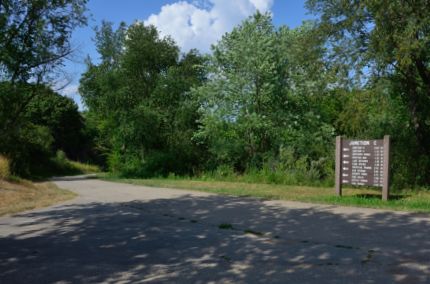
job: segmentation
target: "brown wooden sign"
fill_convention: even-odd
[[[338,195],[342,195],[342,185],[371,186],[383,187],[382,199],[387,200],[389,193],[389,136],[385,136],[384,139],[376,140],[354,140],[344,139],[340,136],[336,138],[336,191]]]

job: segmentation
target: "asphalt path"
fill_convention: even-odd
[[[241,283],[430,283],[430,215],[280,201],[270,201],[214,195],[200,192],[129,185],[79,177],[57,179],[56,185],[76,192],[79,196],[71,201],[42,209],[30,211],[0,218],[0,283]]]

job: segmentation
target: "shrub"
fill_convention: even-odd
[[[220,180],[231,178],[233,178],[236,176],[235,173],[234,169],[232,166],[224,164],[223,164],[219,166],[218,166],[216,170],[213,173],[213,177]]]
[[[10,175],[10,164],[9,160],[5,157],[1,155],[0,156],[0,180],[7,179]]]
[[[65,152],[61,150],[57,150],[56,154],[55,159],[58,163],[62,165],[66,165],[68,162]]]

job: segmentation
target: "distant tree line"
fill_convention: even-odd
[[[101,59],[99,64],[88,63],[88,69],[82,78],[80,91],[99,132],[99,142],[106,151],[109,169],[120,175],[144,177],[173,174],[199,175],[209,172],[266,176],[268,182],[316,183],[333,180],[334,137],[341,134],[348,137],[375,139],[389,133],[393,140],[393,183],[399,187],[429,184],[429,88],[430,59],[429,38],[429,13],[425,8],[425,1],[418,1],[412,4],[384,1],[341,1],[331,4],[326,1],[307,1],[308,8],[319,16],[319,20],[306,22],[294,29],[274,26],[270,15],[257,13],[225,35],[212,48],[211,55],[203,56],[194,50],[182,55],[172,39],[161,38],[154,27],[136,23],[128,27],[123,23],[116,31],[107,21],[97,30],[96,43]]]
[[[86,114],[79,114],[66,99],[55,96],[47,87],[40,87],[38,81],[47,82],[57,61],[37,68],[16,64],[10,58],[16,49],[20,52],[22,39],[10,41],[5,35],[19,34],[13,29],[26,13],[21,10],[21,16],[2,16],[1,25],[2,119],[2,127],[7,130],[0,141],[0,152],[8,154],[19,165],[20,155],[30,155],[30,149],[17,150],[12,141],[50,141],[49,146],[35,143],[34,149],[62,149],[70,158],[96,161],[115,174],[130,177],[145,177],[175,175],[249,176],[258,181],[297,184],[332,184],[334,167],[334,136],[341,135],[353,138],[376,139],[388,133],[392,138],[392,181],[396,188],[430,185],[430,14],[427,1],[340,1],[308,0],[306,6],[317,18],[293,29],[274,26],[270,15],[257,12],[213,44],[210,55],[202,55],[195,49],[183,54],[171,37],[161,37],[156,28],[139,22],[129,25],[122,23],[117,28],[105,21],[96,30],[95,43],[100,57],[98,61],[87,60],[87,69],[81,78],[79,91],[87,108]],[[57,30],[61,38],[52,37],[53,45],[46,50],[64,54],[67,49],[56,48],[67,42],[71,29],[85,22],[84,10],[72,10],[64,30]],[[70,8],[85,1],[39,1],[46,4],[63,3]],[[49,109],[55,104],[64,117],[55,117]],[[19,1],[2,1],[13,8]],[[39,50],[39,45],[28,45],[29,50]],[[7,113],[9,104],[16,104],[11,113]],[[82,146],[75,148],[67,143],[75,143]],[[6,48],[11,41],[18,45]],[[30,56],[23,52],[15,57]],[[24,101],[18,96],[29,96]],[[42,137],[38,140],[25,137]],[[36,92],[40,98],[32,98]]]

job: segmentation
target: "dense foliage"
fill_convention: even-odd
[[[361,92],[350,94],[349,104],[350,112],[340,117],[345,129],[344,134],[352,136],[358,134],[368,137],[377,137],[383,134],[391,134],[394,140],[393,159],[394,182],[399,185],[414,184],[430,184],[430,178],[430,111],[430,17],[428,1],[388,1],[384,0],[374,1],[354,1],[350,0],[338,1],[309,0],[306,5],[319,16],[318,31],[325,39],[330,49],[330,61],[341,62],[348,66],[351,73],[356,79],[356,86]],[[354,126],[360,133],[349,132],[350,117],[361,116],[361,121]],[[357,115],[350,114],[353,110]]]
[[[208,65],[207,70],[210,75],[206,84],[194,91],[194,95],[200,99],[202,117],[200,121],[201,126],[194,137],[207,143],[212,165],[207,166],[227,166],[239,172],[257,171],[263,169],[283,175],[293,175],[300,180],[309,179],[319,180],[331,175],[331,142],[334,132],[333,127],[320,118],[325,111],[317,105],[326,99],[330,73],[324,65],[322,61],[325,52],[322,43],[314,40],[312,26],[308,24],[293,30],[283,27],[277,29],[273,26],[270,16],[257,13],[254,17],[247,20],[227,34],[213,48],[213,54]],[[305,50],[300,47],[307,42],[313,42],[313,46]]]
[[[393,137],[393,183],[399,187],[429,184],[428,102],[429,88],[427,77],[429,71],[428,36],[428,13],[416,2],[417,7],[391,2],[386,5],[390,14],[383,13],[384,5],[371,1],[339,1],[335,5],[316,0],[307,2],[308,7],[321,17],[317,21],[307,22],[295,29],[273,26],[270,15],[257,13],[225,35],[213,46],[211,55],[204,58],[194,52],[180,56],[177,47],[169,38],[160,38],[154,27],[135,24],[129,27],[122,25],[114,32],[110,23],[104,23],[97,33],[96,42],[102,61],[97,65],[89,63],[81,82],[81,92],[100,132],[99,143],[109,157],[110,170],[123,175],[146,176],[173,174],[201,174],[211,172],[219,178],[240,174],[268,182],[297,183],[331,183],[333,179],[334,136],[339,135],[355,138],[377,139],[388,133]]]
[[[84,125],[76,105],[71,101],[55,93],[46,86],[54,84],[63,60],[72,53],[73,49],[69,41],[74,28],[85,24],[86,20],[85,11],[86,0],[66,0],[62,1],[46,0],[28,1],[6,0],[0,2],[0,153],[9,158],[13,173],[28,176],[38,172],[43,172],[43,168],[54,154],[56,149],[62,149],[73,157],[77,158],[80,135]]]
[[[60,95],[54,92],[48,87],[40,85],[34,92],[38,93],[28,104],[25,111],[19,120],[19,124],[10,131],[0,141],[0,148],[11,160],[12,171],[16,174],[24,176],[34,176],[45,175],[55,167],[50,159],[56,155],[57,151],[63,151],[70,159],[90,161],[95,158],[90,134],[88,128],[85,123],[84,117],[79,113],[77,105],[69,98]],[[37,88],[33,85],[24,84],[21,88],[13,87],[21,93],[25,92],[30,88]],[[7,91],[12,86],[8,83],[1,83],[0,88]],[[1,113],[7,116],[8,112],[7,104],[2,103],[1,105],[5,107]],[[4,91],[0,97],[2,102],[9,98]]]
[[[88,70],[81,79],[80,92],[89,109],[89,114],[96,122],[100,134],[97,147],[106,149],[109,167],[114,172],[129,176],[146,176],[166,174],[170,172],[189,175],[203,157],[201,147],[192,141],[193,133],[197,130],[198,104],[190,95],[190,88],[201,84],[206,79],[202,67],[204,60],[195,50],[180,57],[178,46],[169,38],[160,38],[156,29],[137,23],[129,27],[122,24],[115,32],[110,23],[105,22],[97,31],[96,44],[102,60],[97,66],[88,61]]]
[[[95,42],[100,58],[96,60],[88,58],[86,71],[82,76],[79,89],[87,109],[83,114],[78,112],[76,105],[52,91],[46,84],[52,83],[57,68],[71,51],[69,40],[73,28],[85,23],[85,0],[54,1],[50,0],[30,1],[0,1],[0,128],[0,153],[10,159],[12,172],[27,174],[34,172],[34,160],[50,159],[58,149],[71,159],[96,161],[115,173],[123,176],[196,175],[230,179],[242,175],[241,180],[297,184],[329,184],[333,182],[334,157],[334,136],[341,135],[352,138],[378,139],[387,134],[392,136],[392,182],[397,187],[430,185],[430,15],[427,1],[360,1],[344,0],[340,1],[308,0],[307,6],[318,18],[293,29],[283,26],[274,26],[270,15],[258,13],[247,19],[213,45],[210,55],[201,55],[195,49],[184,54],[170,37],[160,37],[156,28],[137,22],[129,26],[122,23],[115,30],[110,22],[104,22],[96,30]]]

